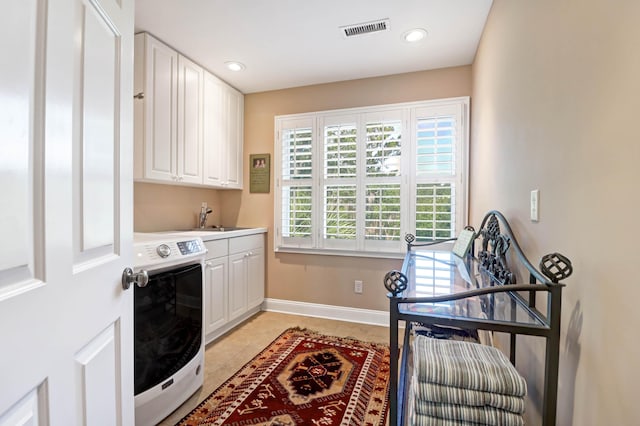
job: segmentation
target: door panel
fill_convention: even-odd
[[[78,387],[81,391],[81,420],[84,425],[116,425],[120,410],[118,401],[120,401],[119,388],[112,378],[118,375],[120,354],[118,353],[117,342],[118,338],[115,324],[112,324],[84,347],[75,357],[79,380]]]
[[[10,410],[3,415],[0,415],[0,426],[38,426],[41,424],[40,420],[44,418],[40,410],[43,400],[42,402],[38,394],[44,393],[35,388],[25,396]]]
[[[132,264],[132,104],[133,0],[26,0],[6,3],[0,19],[0,38],[5,56],[0,84],[0,177],[3,183],[0,202],[0,227],[4,243],[0,249],[0,340],[4,349],[0,353],[0,424],[66,425],[97,424],[133,425],[133,291],[123,291],[120,279],[123,268]]]
[[[81,171],[74,183],[78,191],[80,210],[75,213],[74,222],[80,226],[81,244],[80,251],[84,252],[101,247],[110,246],[109,252],[113,252],[115,229],[114,211],[116,188],[114,159],[119,147],[119,136],[116,122],[119,115],[119,81],[116,73],[117,65],[121,62],[119,44],[120,34],[110,24],[106,15],[90,3],[82,6],[83,36],[82,49],[79,53],[82,66],[82,79],[80,79],[81,107],[75,109],[82,115],[75,121],[80,124],[81,131],[77,136],[80,145],[77,168]]]
[[[36,252],[42,245],[42,236],[40,227],[43,207],[41,198],[33,196],[41,187],[42,163],[39,159],[42,148],[42,137],[44,41],[44,32],[40,25],[44,17],[45,9],[42,1],[26,0],[22,2],[9,2],[0,16],[0,43],[5,60],[2,67],[2,78],[0,82],[0,179],[2,183],[2,204],[5,208],[0,209],[0,233],[6,244],[0,244],[0,300],[14,296],[42,284],[42,254]]]

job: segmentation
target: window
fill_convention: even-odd
[[[275,118],[276,136],[274,170],[276,185],[275,222],[275,243],[277,251],[288,251],[373,256],[396,256],[405,252],[404,234],[413,233],[419,241],[452,238],[466,223],[468,131],[467,126],[468,97],[452,99],[282,116]]]

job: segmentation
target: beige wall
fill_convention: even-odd
[[[136,182],[134,186],[134,232],[149,232],[184,229],[196,227],[202,202],[206,202],[213,211],[209,216],[207,225],[231,225],[220,223],[221,213],[219,195],[219,191],[208,189]]]
[[[291,254],[275,254],[273,250],[273,183],[269,194],[250,194],[247,183],[245,191],[220,191],[222,221],[244,226],[264,226],[269,228],[267,263],[267,285],[266,296],[270,298],[379,310],[388,310],[388,304],[382,284],[382,276],[391,269],[399,268],[402,262],[394,260]],[[471,92],[471,66],[446,69],[304,87],[245,95],[245,164],[250,154],[273,153],[274,135],[274,117],[278,115],[449,97],[468,96]],[[356,279],[364,281],[364,293],[359,295],[353,293],[353,283]],[[245,168],[245,183],[249,179],[247,166]]]
[[[640,425],[637,397],[640,380],[640,311],[638,301],[637,251],[640,168],[640,142],[637,137],[640,112],[640,1],[554,0],[525,1],[495,0],[473,67],[471,162],[471,219],[476,224],[486,210],[496,208],[508,216],[525,250],[536,265],[543,254],[557,250],[573,259],[575,274],[566,281],[563,303],[558,425]],[[530,424],[538,424],[544,353],[539,339],[520,338],[517,364],[529,381],[531,400],[527,412]],[[540,222],[529,222],[529,191],[540,189]]]

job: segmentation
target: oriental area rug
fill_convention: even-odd
[[[293,328],[285,331],[265,349],[216,390],[202,403],[177,424],[181,426],[245,425],[282,426],[316,425],[331,426],[335,425],[376,426],[385,424],[388,406],[389,366],[389,346],[344,338],[325,336],[314,332]]]

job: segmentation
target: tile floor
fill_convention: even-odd
[[[287,328],[294,327],[306,328],[324,334],[342,337],[350,337],[365,341],[389,344],[389,331],[387,327],[370,325],[269,312],[261,312],[230,332],[208,345],[205,354],[205,368],[204,385],[190,398],[186,402],[160,423],[160,426],[174,425],[199,404],[219,386],[269,344]]]

